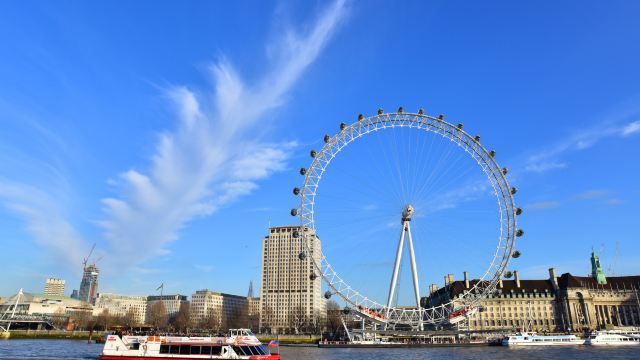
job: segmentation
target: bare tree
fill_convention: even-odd
[[[95,329],[96,323],[96,319],[91,313],[84,311],[80,311],[75,313],[73,320],[74,320],[75,328],[79,330],[86,330],[91,331]]]
[[[177,314],[173,318],[171,321],[171,324],[174,329],[181,333],[187,333],[191,327],[190,312],[190,308],[189,303],[182,303]]]
[[[303,333],[308,324],[308,318],[305,312],[305,309],[301,305],[297,305],[299,306],[294,307],[288,316],[289,324],[290,329],[296,334]]]
[[[108,309],[104,309],[98,316],[96,320],[97,325],[103,329],[106,332],[113,323],[113,321],[114,317],[109,313]]]
[[[325,321],[325,330],[329,333],[331,337],[335,337],[335,334],[337,334],[341,326],[341,320],[340,318],[341,314],[341,310],[339,304],[332,300],[328,300],[326,306],[326,312],[327,310]]]
[[[210,308],[206,315],[202,320],[200,324],[200,328],[214,332],[219,333],[222,329],[222,318],[219,309]]]
[[[157,329],[164,329],[167,324],[167,314],[165,306],[163,301],[155,301],[152,305],[149,311],[149,318],[148,323]]]
[[[232,328],[241,328],[247,326],[248,310],[246,306],[244,307],[240,306],[236,306],[232,309],[230,318],[226,322],[227,327]]]
[[[271,306],[264,306],[266,307],[262,310],[262,314],[259,314],[260,317],[262,317],[262,321],[260,325],[261,329],[259,329],[260,332],[269,334],[273,332],[272,331],[274,312]]]
[[[139,324],[138,323],[137,314],[134,309],[130,307],[125,315],[120,319],[119,324],[127,328],[127,329],[131,329],[137,325],[141,325]]]
[[[68,323],[68,317],[65,312],[63,308],[59,308],[52,314],[51,319],[52,325],[57,329],[65,329]]]

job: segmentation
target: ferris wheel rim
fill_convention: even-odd
[[[449,140],[469,154],[482,169],[492,186],[500,211],[500,237],[491,261],[487,269],[477,282],[459,297],[437,306],[412,310],[390,307],[372,300],[349,285],[339,275],[333,268],[324,254],[320,254],[319,261],[311,257],[314,267],[331,290],[360,313],[377,322],[410,324],[423,323],[438,323],[444,321],[453,310],[454,301],[463,301],[467,307],[477,306],[482,298],[493,292],[506,269],[514,249],[517,227],[515,202],[513,196],[515,192],[509,185],[504,168],[500,168],[495,158],[495,152],[487,150],[480,142],[478,137],[473,137],[464,130],[462,125],[455,126],[440,117],[429,116],[420,111],[416,114],[399,111],[394,113],[382,113],[369,117],[359,116],[358,121],[349,125],[342,123],[339,132],[333,136],[325,135],[325,144],[319,152],[311,151],[312,163],[309,169],[301,169],[301,174],[305,176],[303,188],[299,191],[300,199],[300,208],[292,210],[292,214],[300,217],[300,234],[308,252],[312,249],[307,233],[309,229],[315,230],[314,208],[316,195],[322,176],[334,158],[346,147],[353,142],[375,131],[404,127],[413,128],[433,133]],[[380,315],[383,308],[386,312],[387,317]],[[484,280],[492,273],[490,280]]]

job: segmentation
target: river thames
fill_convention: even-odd
[[[476,347],[385,349],[321,349],[313,347],[283,347],[279,348],[283,360],[293,359],[316,360],[351,359],[401,359],[406,360],[429,359],[477,359],[481,360],[518,359],[556,359],[568,360],[605,359],[609,360],[622,359],[640,359],[640,346],[632,347],[591,347],[587,346],[559,347],[514,348],[500,347]],[[102,348],[102,344],[88,344],[84,341],[68,340],[2,340],[0,344],[0,359],[4,360],[25,359],[57,359],[74,360],[97,359]]]

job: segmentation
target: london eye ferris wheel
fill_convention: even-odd
[[[407,325],[420,330],[424,324],[437,324],[449,321],[457,314],[477,308],[481,300],[494,292],[501,278],[512,276],[507,268],[510,260],[521,255],[515,248],[515,239],[523,234],[515,219],[523,211],[515,206],[514,197],[517,190],[508,183],[507,169],[498,165],[495,151],[486,149],[480,142],[480,137],[467,133],[462,124],[453,125],[440,116],[429,116],[421,109],[415,113],[405,112],[401,106],[395,113],[385,113],[381,108],[375,116],[367,117],[361,114],[353,124],[341,123],[337,134],[324,136],[322,149],[310,151],[311,166],[299,169],[304,178],[303,185],[292,190],[301,202],[290,213],[300,219],[300,227],[293,237],[301,237],[308,252],[312,251],[310,238],[313,232],[323,238],[322,255],[311,257],[315,269],[311,276],[321,276],[328,288],[325,298],[336,294],[350,308],[375,323],[386,325]],[[446,272],[460,266],[473,270],[474,279],[455,301],[451,299],[434,305],[421,303],[420,277],[434,281]],[[403,271],[411,278],[410,295],[401,299],[400,287]],[[402,307],[401,300],[415,304]],[[405,246],[410,254],[403,258]],[[409,263],[406,270],[402,261]]]

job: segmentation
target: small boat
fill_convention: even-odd
[[[213,337],[160,336],[128,336],[108,335],[101,355],[99,360],[148,360],[171,359],[179,360],[198,359],[236,359],[259,360],[280,360],[280,354],[271,354],[267,347],[262,344],[249,329],[232,329],[229,336]]]
[[[545,346],[568,345],[583,345],[586,341],[574,335],[536,335],[535,333],[517,332],[516,334],[505,337],[502,341],[502,346]]]
[[[640,332],[636,331],[596,331],[592,332],[586,340],[584,344],[591,345],[621,345],[625,346],[640,345]]]

